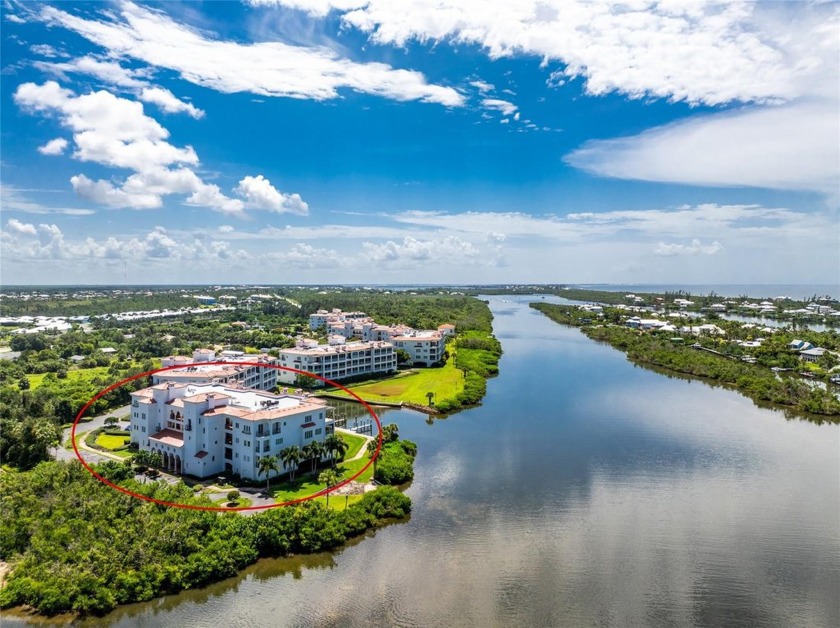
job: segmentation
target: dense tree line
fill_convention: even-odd
[[[802,381],[796,376],[779,376],[767,367],[799,362],[786,346],[788,336],[780,333],[768,341],[763,351],[756,350],[757,364],[750,364],[739,360],[736,356],[718,355],[673,342],[670,338],[626,328],[621,325],[604,324],[599,321],[594,324],[588,319],[591,315],[575,308],[535,302],[532,306],[556,322],[577,326],[590,338],[608,343],[612,346],[625,352],[632,361],[645,365],[653,365],[732,386],[753,400],[786,406],[834,420],[840,420],[840,401],[831,393]],[[697,343],[708,348],[722,349],[719,338],[699,337]],[[605,311],[605,319],[611,314]]]
[[[118,493],[100,483],[75,462],[44,462],[30,472],[0,474],[0,557],[13,568],[0,595],[0,608],[27,605],[48,616],[69,610],[83,614],[102,614],[121,604],[139,601],[228,578],[259,558],[322,551],[337,547],[349,538],[393,518],[402,518],[410,512],[410,499],[392,487],[380,487],[343,511],[330,510],[316,502],[270,510],[252,516],[188,510],[160,506]],[[101,474],[139,493],[165,501],[210,505],[208,498],[193,496],[192,490],[181,484],[171,486],[162,482],[136,483],[128,466],[108,461],[97,468]]]
[[[471,297],[450,295],[419,295],[404,293],[361,292],[356,291],[320,293],[306,292],[293,294],[295,299],[302,305],[300,311],[306,315],[321,309],[339,308],[345,311],[364,311],[379,323],[387,325],[402,323],[418,329],[436,329],[438,325],[446,323],[455,324],[458,331],[475,330],[490,332],[492,328],[492,315],[485,304]]]
[[[59,378],[55,373],[48,373],[39,387],[31,389],[27,386],[21,387],[20,383],[29,381],[25,378],[0,387],[0,459],[3,463],[22,469],[28,469],[49,458],[50,448],[58,446],[62,427],[72,422],[80,410],[99,392],[113,383],[151,369],[151,363],[126,367],[116,362],[108,372],[90,379],[78,378]],[[94,403],[87,414],[91,416],[130,403],[130,393],[149,384],[148,378],[140,378],[108,393]]]

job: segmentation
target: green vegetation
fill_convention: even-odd
[[[794,374],[776,374],[769,367],[787,368],[796,367],[802,369],[801,362],[786,346],[793,336],[785,331],[774,334],[754,350],[755,365],[740,360],[742,351],[739,346],[717,337],[694,337],[682,343],[673,343],[671,331],[666,336],[629,329],[618,323],[622,315],[620,311],[606,309],[602,320],[595,323],[588,322],[591,315],[574,307],[535,303],[531,306],[556,322],[576,326],[590,338],[605,342],[626,353],[629,359],[643,365],[650,365],[704,378],[709,381],[731,386],[754,401],[782,405],[833,421],[840,421],[840,402],[832,393],[807,383]],[[835,332],[821,334],[796,332],[801,337],[812,338],[826,348],[836,348],[840,343],[840,339]],[[733,335],[743,328],[717,320],[716,324],[725,325]],[[705,351],[686,345],[690,342],[717,352]]]
[[[315,475],[309,474],[279,483],[271,487],[271,496],[278,502],[285,502],[297,500],[311,495],[325,489],[327,485]],[[349,478],[358,473],[367,462],[364,456],[356,460],[341,463],[336,465],[335,470],[343,478]],[[361,483],[369,482],[373,475],[373,470],[369,468],[355,480]]]
[[[379,457],[376,462],[376,468],[374,472],[374,479],[381,484],[392,485],[400,485],[412,480],[414,476],[413,465],[417,449],[416,444],[407,440],[394,441],[383,444]]]
[[[464,373],[456,367],[455,358],[450,356],[442,367],[421,368],[413,369],[408,372],[402,372],[390,378],[346,386],[367,402],[404,402],[424,405],[428,404],[427,392],[433,391],[438,402],[456,398],[464,389]],[[344,396],[348,398],[353,398],[339,389],[329,389],[330,393]]]
[[[104,433],[104,432],[98,436],[95,442],[98,445],[109,450],[116,450],[125,447],[130,436],[129,432],[113,433]]]
[[[404,403],[420,406],[431,406],[432,401],[436,411],[443,413],[450,412],[464,406],[478,404],[486,393],[486,378],[498,373],[498,362],[502,352],[501,343],[487,331],[467,330],[448,344],[449,356],[443,366],[412,370],[408,373],[402,372],[392,377],[346,386],[367,402]],[[329,389],[329,393],[350,398],[350,395],[339,389]]]
[[[121,604],[148,600],[157,596],[208,584],[230,576],[260,558],[324,551],[340,546],[346,539],[394,518],[403,518],[410,512],[410,499],[392,487],[382,487],[359,498],[345,510],[343,498],[333,500],[341,507],[328,509],[313,501],[293,507],[278,508],[246,517],[235,513],[225,514],[163,507],[114,492],[87,473],[78,462],[45,462],[28,472],[0,474],[0,558],[12,567],[5,586],[0,592],[0,608],[27,605],[46,615],[70,611],[82,614],[102,614]],[[182,484],[171,486],[163,482],[135,483],[130,468],[114,461],[97,465],[98,472],[133,491],[161,500],[210,506],[213,502]]]
[[[485,302],[441,289],[418,294],[359,289],[275,287],[269,290],[273,298],[227,310],[207,310],[163,319],[127,320],[97,316],[131,310],[174,309],[196,306],[195,295],[204,292],[233,305],[252,294],[252,289],[179,287],[73,291],[59,288],[39,288],[37,296],[6,290],[0,304],[1,315],[91,315],[84,329],[77,323],[67,333],[12,334],[9,328],[0,327],[0,344],[22,353],[17,360],[0,360],[0,459],[11,465],[25,470],[48,458],[59,427],[70,424],[80,409],[98,392],[120,380],[159,367],[161,358],[172,354],[191,355],[193,350],[210,345],[252,352],[265,348],[272,352],[294,344],[296,334],[309,332],[308,315],[319,309],[364,310],[382,324],[403,323],[419,328],[434,328],[443,323],[455,323],[459,337],[449,346],[456,363],[424,371],[398,383],[406,389],[377,390],[371,399],[381,401],[400,399],[403,393],[411,404],[427,407],[433,402],[440,412],[479,402],[485,391],[483,379],[495,372],[495,361],[474,346],[458,346],[466,338],[491,337],[492,315]],[[145,377],[106,394],[87,411],[91,417],[128,403],[131,392],[150,384]],[[101,351],[113,347],[114,354]]]

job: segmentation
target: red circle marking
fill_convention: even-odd
[[[338,388],[349,394],[362,404],[374,420],[378,429],[377,446],[373,456],[355,475],[339,483],[308,496],[277,504],[231,508],[177,503],[157,499],[131,491],[112,482],[100,475],[84,460],[79,451],[75,437],[77,425],[91,405],[103,396],[127,383],[143,377],[164,371],[181,369],[195,364],[165,366],[164,367],[138,374],[120,381],[104,389],[89,400],[76,416],[71,429],[71,440],[75,455],[87,471],[104,484],[118,491],[133,497],[160,505],[191,510],[212,511],[240,511],[265,510],[295,504],[313,499],[334,491],[357,478],[372,465],[380,453],[382,445],[382,433],[380,420],[370,405],[352,391],[342,385],[313,373],[283,366],[260,364],[255,366],[288,371],[312,377]],[[255,367],[254,362],[201,362],[200,365],[237,365]]]

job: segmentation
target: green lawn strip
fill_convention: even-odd
[[[349,434],[345,432],[336,432],[348,445],[348,449],[344,456],[344,460],[349,460],[358,454],[362,447],[365,447],[368,439],[363,436],[355,434]]]
[[[443,367],[418,369],[413,373],[370,383],[365,383],[347,386],[364,400],[375,402],[404,402],[427,405],[428,401],[427,393],[434,392],[436,402],[454,398],[464,390],[464,374],[460,369],[456,368],[454,356],[451,356]],[[339,391],[329,391],[337,394],[352,398],[349,394]]]
[[[362,500],[363,494],[345,496],[331,493],[329,499],[329,506],[331,510],[341,511]],[[327,501],[326,496],[314,498],[314,501],[326,505]]]

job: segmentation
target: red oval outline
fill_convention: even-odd
[[[160,500],[131,491],[112,482],[97,473],[82,457],[76,443],[76,428],[80,420],[94,403],[103,396],[129,382],[160,372],[182,369],[195,364],[195,363],[168,366],[138,374],[120,381],[100,391],[83,406],[77,415],[71,427],[71,441],[76,457],[90,474],[109,487],[132,497],[164,506],[193,510],[221,512],[233,512],[266,510],[296,504],[317,498],[332,492],[354,480],[373,464],[378,457],[382,447],[382,427],[380,419],[369,404],[363,400],[355,393],[342,385],[313,373],[289,367],[248,362],[200,362],[201,366],[214,365],[238,365],[252,367],[256,366],[288,371],[313,377],[348,393],[364,406],[378,426],[377,446],[373,456],[356,474],[331,487],[326,488],[311,495],[282,503],[232,508],[213,506],[203,506],[192,504],[182,504]]]

